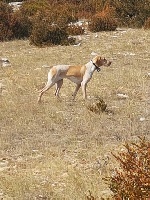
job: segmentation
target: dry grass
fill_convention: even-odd
[[[0,169],[0,198],[9,199],[25,200],[34,199],[81,200],[86,199],[90,191],[97,200],[111,194],[102,180],[103,177],[111,175],[112,169],[116,166],[111,157],[110,151],[116,152],[120,150],[122,143],[128,140],[136,141],[138,136],[145,136],[149,139],[149,128],[150,88],[149,80],[150,52],[149,41],[150,31],[128,29],[124,31],[108,32],[104,32],[98,33],[98,37],[92,34],[82,36],[82,42],[81,46],[62,46],[43,48],[39,48],[29,45],[29,41],[16,41],[0,43],[0,57],[7,57],[12,63],[12,68],[0,68],[1,77],[0,81],[4,86],[1,92],[0,101],[1,114],[0,115],[1,124],[0,143],[1,152]],[[110,113],[103,112],[99,115],[91,112],[86,108],[85,103],[82,99],[81,91],[78,93],[76,101],[71,101],[71,92],[73,92],[75,86],[70,82],[66,80],[61,91],[61,101],[56,100],[54,96],[54,87],[43,96],[43,101],[41,105],[37,105],[37,92],[47,80],[47,75],[48,69],[42,68],[41,65],[66,64],[83,64],[89,61],[92,57],[91,52],[94,51],[114,61],[110,68],[103,68],[100,73],[95,72],[92,80],[88,85],[88,94],[91,96],[99,96],[106,102]],[[129,98],[119,99],[116,93],[125,93]]]

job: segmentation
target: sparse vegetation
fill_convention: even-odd
[[[60,46],[41,48],[29,45],[29,40],[18,40],[0,43],[0,57],[10,60],[12,67],[0,67],[0,110],[0,118],[1,123],[0,136],[0,198],[7,199],[27,200],[32,199],[41,199],[74,200],[93,199],[112,199],[112,193],[103,180],[104,177],[110,177],[114,168],[118,166],[117,162],[111,154],[112,151],[116,156],[121,151],[123,142],[138,142],[138,136],[145,136],[149,142],[149,123],[150,117],[148,112],[150,104],[149,103],[149,43],[150,34],[149,30],[129,29],[120,29],[113,32],[99,32],[95,38],[95,33],[89,33],[83,36],[80,46]],[[95,72],[91,81],[88,85],[87,93],[92,100],[97,95],[106,102],[107,108],[113,112],[103,112],[99,114],[90,111],[86,108],[85,103],[82,99],[82,93],[80,90],[77,96],[76,101],[72,101],[70,93],[74,91],[75,85],[65,79],[61,92],[61,99],[57,100],[54,95],[55,88],[52,88],[46,93],[40,106],[36,103],[39,89],[40,90],[47,80],[47,73],[49,69],[42,67],[43,65],[66,64],[86,64],[92,57],[92,52],[96,52],[112,61],[112,65],[109,68],[103,67],[99,73]],[[127,99],[118,99],[117,94],[122,93],[129,95]]]

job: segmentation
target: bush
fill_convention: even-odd
[[[47,8],[49,4],[46,4],[46,1],[38,1],[32,0],[30,1],[24,2],[20,8],[20,9],[14,12],[11,6],[9,6],[9,4],[1,2],[0,3],[0,41],[4,41],[9,40],[16,38],[19,39],[27,37],[27,39],[30,35],[32,29],[31,18],[33,16],[37,13],[38,10],[41,10],[45,8],[46,6]]]
[[[7,4],[2,2],[0,2],[0,41],[4,41],[12,39],[13,35],[11,24],[11,20],[13,12],[12,8]]]
[[[106,31],[114,31],[117,27],[117,20],[115,18],[115,10],[114,8],[109,6],[110,5],[106,5],[103,10],[99,13],[95,14],[92,18],[90,23],[89,24],[89,30],[93,32]]]
[[[72,39],[68,39],[68,34],[67,30],[68,26],[69,23],[77,21],[77,18],[72,6],[72,5],[66,3],[62,4],[56,4],[55,6],[53,2],[48,8],[44,7],[44,9],[38,11],[37,14],[32,17],[32,30],[31,34],[30,39],[31,44],[34,44],[39,46],[52,45],[66,45],[72,43],[73,41]]]
[[[30,20],[28,16],[26,16],[19,10],[15,12],[14,12],[11,19],[11,25],[13,34],[13,38],[19,39],[28,38],[30,35],[32,29],[32,25]]]
[[[145,21],[149,16],[150,18],[149,5],[149,0],[136,1],[134,0],[126,0],[122,1],[118,0],[111,0],[111,5],[115,7],[116,9],[117,14],[119,22],[120,22],[120,26],[127,26],[133,28],[139,28],[143,27]]]
[[[68,39],[68,35],[66,29],[66,23],[65,23],[62,18],[60,23],[59,19],[55,22],[54,23],[53,18],[49,12],[41,13],[41,12],[34,16],[32,23],[33,21],[33,28],[31,33],[30,40],[31,44],[33,44],[38,46],[42,46],[49,45],[49,46],[54,45],[67,44]]]
[[[67,27],[69,22],[74,22],[78,19],[77,18],[73,10],[73,9],[72,5],[66,4],[61,4],[47,0],[42,1],[42,0],[37,1],[35,0],[30,0],[32,1],[27,1],[23,3],[19,11],[15,13],[14,14],[14,19],[13,24],[16,26],[13,26],[13,31],[17,38],[28,37],[29,37],[31,44],[37,45],[39,46],[52,45],[65,44],[69,43],[68,38]]]
[[[19,10],[14,12],[13,16],[11,22],[12,20],[12,30],[15,38],[21,39],[22,38],[28,38],[30,36],[32,29],[32,25],[31,18],[39,11],[41,11],[49,7],[49,5],[47,1],[46,0],[42,1],[30,0],[25,1],[27,2],[23,2],[23,3]]]
[[[150,17],[148,18],[147,19],[144,24],[144,29],[150,29]]]
[[[120,164],[120,168],[116,170],[115,174],[114,176],[110,178],[110,182],[109,186],[111,190],[114,194],[114,198],[117,200],[126,199],[124,200],[130,199],[135,200],[139,199],[140,200],[145,200],[150,198],[150,142],[145,139],[140,139],[140,141],[138,144],[134,143],[125,145],[126,151],[124,152],[119,153],[119,155],[114,155],[114,156],[119,163]]]

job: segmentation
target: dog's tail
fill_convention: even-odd
[[[42,68],[52,68],[54,66],[44,65],[43,64]]]

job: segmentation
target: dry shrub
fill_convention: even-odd
[[[72,39],[70,42],[70,38],[68,41],[68,35],[67,28],[69,23],[71,22],[75,22],[77,19],[75,14],[73,14],[72,9],[68,4],[60,5],[62,4],[53,5],[53,4],[48,7],[49,8],[44,8],[43,10],[39,10],[36,14],[32,16],[32,31],[30,36],[30,40],[31,44],[38,45],[38,46],[51,45],[66,45],[72,43]]]
[[[65,27],[60,27],[52,21],[51,16],[50,17],[48,12],[44,17],[43,13],[38,13],[35,17],[34,15],[33,24],[34,24],[33,27],[31,34],[30,39],[31,44],[38,45],[36,46],[53,45],[58,45],[62,43],[62,41],[66,41],[68,37],[68,35],[65,30]]]
[[[49,4],[48,4],[47,0],[42,0],[44,1],[38,0],[40,1],[32,0],[28,0],[24,2],[23,1],[22,5],[18,11],[14,12],[12,20],[13,25],[13,29],[14,37],[19,39],[27,37],[28,38],[30,36],[32,28],[31,18],[35,15],[36,15],[36,13],[41,11],[42,12],[48,8],[49,8]]]
[[[56,19],[49,10],[46,11],[37,13],[32,19],[32,25],[33,23],[32,31],[30,37],[30,43],[38,46],[42,46],[49,45],[47,46],[58,45],[67,45],[71,43],[72,44],[74,40],[68,39],[68,35],[67,28],[69,20],[67,17],[67,16],[64,15],[64,17],[58,17],[57,15]]]
[[[150,8],[149,0],[136,1],[134,0],[123,0],[125,1],[117,0],[111,0],[111,5],[115,7],[116,8],[117,16],[119,22],[119,26],[125,26],[133,28],[142,28],[144,24],[146,18],[150,17],[149,6]]]
[[[101,114],[100,113],[105,111],[107,106],[107,105],[104,101],[104,100],[99,97],[96,97],[91,100],[89,101],[91,102],[87,102],[86,106],[88,110],[89,110],[97,114]]]
[[[148,18],[147,19],[144,24],[144,29],[150,29],[150,17]]]
[[[90,23],[89,24],[89,30],[93,32],[106,31],[114,31],[117,27],[117,21],[115,17],[115,9],[109,5],[106,5],[102,11],[98,13],[93,16]]]
[[[77,25],[70,25],[67,27],[67,31],[68,35],[80,35],[84,34],[84,27]]]
[[[120,168],[115,170],[115,174],[114,176],[110,178],[110,188],[114,194],[114,198],[117,200],[126,199],[138,200],[137,199],[141,200],[145,200],[150,198],[150,142],[145,139],[140,138],[140,142],[138,144],[136,143],[126,144],[125,147],[125,151],[119,153],[119,155],[113,155],[119,163],[120,164]]]
[[[29,20],[28,16],[26,16],[19,10],[15,12],[14,12],[12,17],[11,19],[11,23],[13,35],[13,38],[21,39],[24,38],[28,38],[30,35],[32,29],[32,25],[30,20]]]
[[[11,7],[7,4],[2,2],[0,2],[0,41],[3,41],[12,39],[13,35],[12,29],[11,26],[11,20],[13,11]]]

